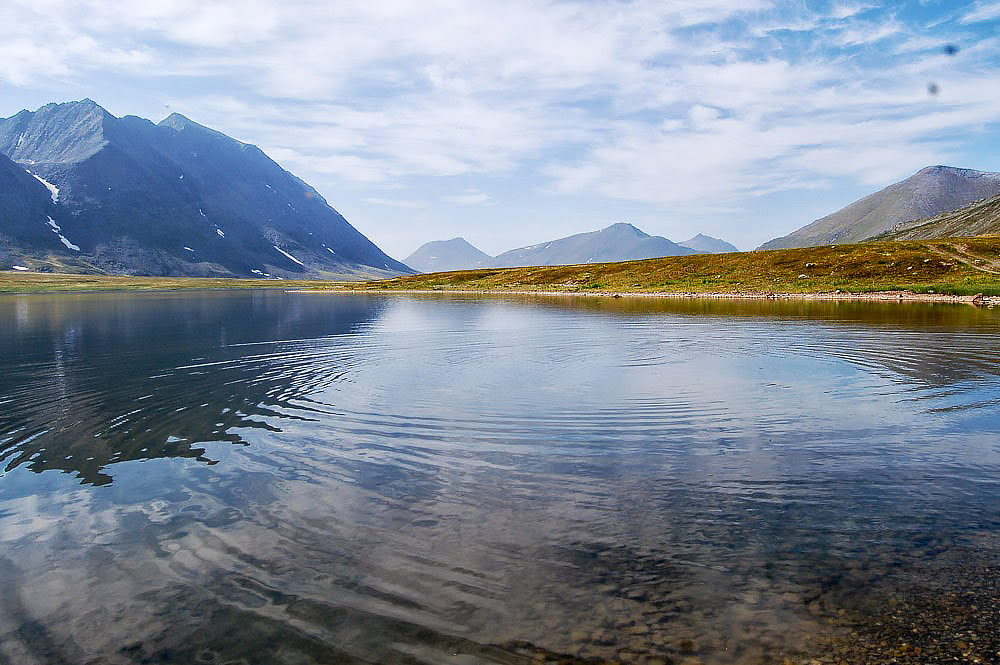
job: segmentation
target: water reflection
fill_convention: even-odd
[[[663,298],[617,298],[593,296],[558,297],[506,296],[504,300],[534,307],[585,311],[622,321],[637,320],[640,327],[646,324],[645,316],[667,317],[670,323],[714,321],[720,335],[737,326],[752,329],[754,320],[761,322],[760,335],[755,341],[739,340],[753,353],[784,353],[835,357],[899,378],[942,387],[957,382],[1000,373],[1000,345],[990,337],[1000,328],[1000,310],[945,303],[907,303],[889,304],[868,301],[683,299]],[[466,300],[466,295],[428,294],[422,298],[441,300]],[[709,334],[703,341],[707,346],[715,341],[717,335]],[[803,325],[810,329],[810,335],[801,335]]]
[[[936,571],[937,590],[963,588],[950,562],[990,558],[990,536],[1000,524],[998,418],[988,405],[1000,397],[999,324],[992,312],[972,309],[656,301],[358,297],[267,293],[10,300],[2,350],[12,369],[0,379],[8,470],[0,480],[0,661],[24,662],[471,663],[737,663],[808,662],[852,631],[852,621],[888,616]],[[94,440],[107,452],[91,470],[74,455]],[[65,474],[38,473],[48,467],[74,471],[85,484]]]
[[[354,333],[378,315],[379,303],[364,299],[341,300],[335,306],[306,298],[290,299],[278,293],[261,292],[250,294],[111,294],[76,296],[28,296],[0,298],[0,357],[7,359],[0,377],[0,456],[8,471],[21,465],[38,472],[53,469],[74,473],[85,483],[100,485],[112,482],[107,466],[117,462],[165,457],[189,457],[210,463],[199,443],[215,441],[243,443],[232,430],[237,427],[270,427],[265,419],[289,399],[341,378],[349,369],[347,354],[337,352],[337,337]]]

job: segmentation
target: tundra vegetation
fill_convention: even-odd
[[[797,293],[906,291],[958,295],[1000,295],[1000,235],[901,242],[879,242],[720,254],[701,254],[615,263],[560,266],[472,270],[416,275],[352,285],[348,288],[460,290],[507,290],[530,291],[717,293],[747,294],[758,293]],[[322,288],[321,284],[309,284],[313,288]]]
[[[292,280],[111,276],[16,272],[0,273],[0,292],[265,288],[320,290],[552,291],[590,293],[728,293],[737,295],[779,293],[866,293],[892,291],[952,295],[1000,295],[1000,235],[903,241],[879,242],[720,254],[702,254],[613,263],[558,266],[484,269],[425,274],[364,282]]]

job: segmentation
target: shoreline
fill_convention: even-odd
[[[562,297],[585,297],[687,299],[781,300],[795,300],[904,302],[948,303],[992,307],[1000,302],[1000,296],[938,294],[934,293],[918,293],[907,291],[845,292],[786,293],[770,292],[677,292],[587,291],[478,289],[368,289],[288,289],[289,293],[334,293],[401,294],[417,295],[424,294],[495,295]]]

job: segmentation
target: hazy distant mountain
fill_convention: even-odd
[[[458,237],[444,241],[432,241],[423,245],[402,261],[408,266],[418,271],[426,273],[488,267],[493,265],[494,258],[469,243],[463,238]]]
[[[840,243],[860,242],[887,231],[900,224],[955,210],[981,199],[1000,194],[1000,173],[986,172],[943,166],[933,166],[922,169],[912,176],[861,199],[786,236],[772,240],[762,245],[759,249],[772,249]]]
[[[628,223],[617,223],[599,231],[577,234],[564,238],[504,252],[495,258],[493,267],[506,267],[579,264],[613,262],[699,253],[693,249],[681,246],[663,237],[649,235]]]
[[[406,265],[423,272],[428,272],[497,267],[556,265],[614,262],[700,253],[708,251],[686,247],[659,236],[651,236],[628,223],[617,223],[598,231],[583,233],[505,252],[495,257],[491,257],[461,238],[426,243],[405,260]],[[700,234],[692,239],[722,244],[729,251],[737,251],[735,247],[721,241]]]
[[[30,203],[16,203],[5,194],[0,200],[0,229],[7,258],[38,269],[96,270],[115,274],[331,277],[390,275],[413,272],[386,255],[337,213],[313,188],[289,173],[256,148],[174,114],[157,124],[134,116],[116,118],[91,100],[44,106],[34,112],[24,111],[0,121],[0,152],[39,178],[18,176]],[[17,189],[5,161],[3,186]],[[49,199],[45,210],[37,209],[39,192]],[[45,233],[33,233],[33,223]]]
[[[682,246],[690,248],[700,252],[711,253],[728,253],[740,251],[735,246],[723,240],[705,235],[700,233],[689,240],[677,243]]]
[[[928,218],[903,223],[876,237],[881,240],[911,240],[915,239],[1000,234],[1000,194],[974,203],[959,209]]]

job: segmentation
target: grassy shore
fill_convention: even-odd
[[[121,277],[13,272],[0,273],[0,293],[77,291],[272,288],[312,290],[417,290],[594,293],[669,293],[730,295],[779,294],[862,294],[902,291],[924,294],[1000,296],[1000,235],[901,242],[882,242],[722,254],[707,254],[602,264],[474,270],[427,274],[366,282],[201,278]]]
[[[337,288],[401,290],[458,290],[643,293],[740,294],[866,293],[894,291],[959,295],[1000,295],[1000,235],[903,242],[883,242],[723,254],[692,255],[616,263],[542,267],[473,270],[419,275],[341,286]],[[322,288],[318,283],[309,287]]]

